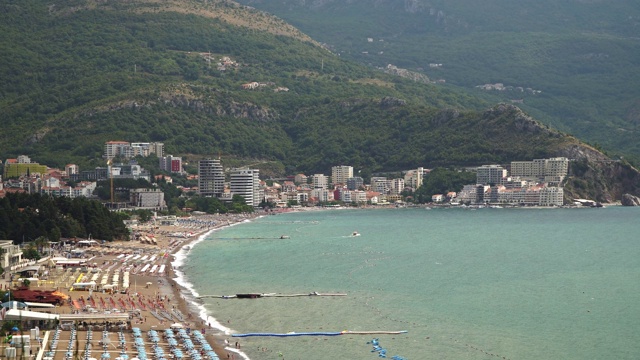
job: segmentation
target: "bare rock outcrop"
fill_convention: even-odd
[[[624,206],[640,206],[640,197],[635,196],[630,194],[624,194],[621,200],[621,204]]]

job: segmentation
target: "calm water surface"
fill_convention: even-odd
[[[202,303],[207,313],[238,333],[261,332],[287,333],[292,332],[359,330],[407,330],[408,334],[378,336],[389,357],[396,355],[411,359],[637,359],[640,354],[640,237],[640,208],[611,207],[604,209],[433,209],[343,210],[305,212],[263,217],[255,221],[215,232],[191,250],[181,270],[198,294],[277,293],[346,292],[348,297],[267,298],[254,300],[208,299]],[[229,339],[233,343],[238,339],[244,352],[252,359],[299,359],[378,359],[367,344],[374,336],[347,335],[334,337],[257,338]],[[362,234],[351,238],[353,230]],[[284,233],[290,239],[278,239]]]

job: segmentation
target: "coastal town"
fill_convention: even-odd
[[[55,196],[96,198],[95,192],[98,182],[122,179],[143,180],[156,184],[159,180],[172,181],[172,176],[184,176],[193,181],[194,186],[179,188],[183,194],[192,193],[204,197],[215,197],[224,202],[231,202],[235,194],[241,196],[248,206],[257,207],[265,203],[281,208],[333,204],[356,205],[393,205],[411,202],[413,195],[432,171],[422,167],[401,171],[402,177],[372,176],[367,181],[356,172],[352,166],[338,165],[331,167],[330,175],[319,173],[307,175],[300,173],[277,179],[260,179],[260,169],[250,168],[225,168],[221,158],[210,158],[197,161],[197,173],[190,174],[185,171],[182,157],[164,154],[164,143],[131,143],[123,141],[110,141],[105,144],[103,157],[106,161],[106,166],[83,171],[76,164],[67,164],[64,169],[51,168],[33,161],[26,155],[4,160],[4,170],[0,185],[0,198],[8,193],[37,193]],[[558,158],[513,161],[507,165],[489,164],[462,170],[476,173],[476,182],[441,194],[432,194],[430,201],[435,204],[465,205],[486,204],[525,206],[559,206],[566,205],[562,183],[568,173],[570,159]],[[117,208],[146,209],[157,211],[166,211],[165,194],[156,187],[129,189],[129,200],[118,203]],[[136,162],[136,156],[157,156],[161,174],[152,174]]]

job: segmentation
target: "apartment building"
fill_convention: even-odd
[[[211,196],[221,198],[224,191],[224,186],[225,180],[224,171],[220,159],[205,159],[199,161],[198,168],[198,172],[199,176],[198,181],[198,193],[203,196]]]
[[[314,174],[312,178],[312,187],[315,189],[328,189],[328,187],[329,181],[327,176],[323,174]]]
[[[332,167],[332,173],[331,178],[333,184],[346,184],[348,179],[353,177],[353,167],[349,166],[339,165],[341,166],[336,166]]]
[[[182,161],[181,157],[177,157],[170,155],[166,155],[168,156],[159,157],[159,166],[161,170],[170,172],[175,173],[182,174],[183,172],[182,165]]]
[[[476,183],[479,184],[501,184],[507,177],[507,170],[499,165],[483,165],[476,169],[476,174],[477,178]]]
[[[251,169],[244,168],[240,169],[235,169],[231,171],[230,178],[230,190],[233,195],[241,195],[245,200],[246,204],[255,207],[259,206],[262,199],[260,188],[259,171],[258,169]]]

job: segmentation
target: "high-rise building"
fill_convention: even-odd
[[[328,178],[326,175],[322,174],[314,174],[312,178],[312,187],[315,189],[327,189],[328,187]]]
[[[557,157],[559,158],[541,159],[535,159],[532,161],[515,161],[511,163],[510,175],[515,177],[534,178],[541,180],[552,185],[557,185],[561,183],[567,175],[569,160],[564,157]]]
[[[423,182],[424,168],[420,167],[419,168],[412,170],[408,170],[404,178],[405,184],[407,187],[411,187],[414,191],[418,189],[422,184]]]
[[[352,177],[353,177],[353,167],[340,165],[341,166],[336,166],[332,167],[332,183],[335,184],[346,184],[348,179]]]
[[[253,169],[242,168],[240,169],[235,169],[231,171],[230,180],[230,190],[233,195],[239,195],[243,197],[247,205],[258,207],[261,201],[260,190],[259,170]]]
[[[224,191],[224,180],[225,182],[224,171],[220,159],[205,159],[199,161],[198,170],[199,177],[198,182],[198,193],[203,196],[211,196],[220,198]]]
[[[477,180],[476,181],[477,184],[493,184],[491,185],[501,184],[507,176],[507,170],[499,165],[483,165],[476,169]]]
[[[404,190],[405,186],[405,184],[404,179],[398,178],[392,180],[391,191],[391,195],[398,195]]]

